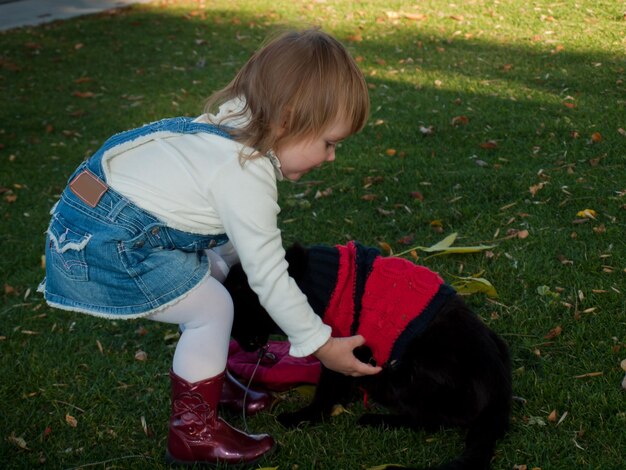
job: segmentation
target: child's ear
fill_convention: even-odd
[[[286,251],[286,259],[289,265],[288,272],[296,281],[302,278],[305,272],[308,260],[308,251],[306,247],[295,241]]]
[[[281,113],[278,123],[274,124],[275,128],[276,138],[279,139],[285,136],[287,133],[291,116],[290,117],[291,112],[288,108]]]

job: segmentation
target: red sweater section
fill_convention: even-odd
[[[357,333],[363,335],[372,352],[377,364],[382,365],[388,361],[395,342],[411,321],[417,318],[426,308],[437,293],[444,281],[439,275],[428,269],[401,258],[379,256],[375,259],[365,285]],[[324,316],[324,322],[332,327],[333,336],[351,336],[351,327],[354,321],[354,300],[356,276],[356,246],[351,242],[346,246],[337,246],[340,257],[338,280]]]

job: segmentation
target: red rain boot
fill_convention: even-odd
[[[170,370],[172,389],[172,410],[170,420],[166,460],[170,463],[183,464],[192,464],[196,463],[211,464],[223,463],[228,464],[252,463],[273,449],[275,445],[274,440],[267,434],[250,435],[234,428],[217,416],[217,407],[221,394],[225,374],[222,373],[215,377],[191,384]]]
[[[224,384],[220,401],[220,405],[232,411],[241,413],[243,409],[245,395],[245,411],[247,416],[251,416],[271,406],[273,399],[270,394],[249,389],[246,396],[246,386],[241,383],[226,369]]]

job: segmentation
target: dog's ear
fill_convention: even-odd
[[[286,251],[286,259],[289,265],[288,271],[291,277],[298,281],[304,276],[308,262],[308,249],[296,241]]]

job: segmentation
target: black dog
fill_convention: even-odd
[[[461,298],[435,274],[406,260],[380,257],[378,250],[352,243],[345,247],[311,247],[307,249],[297,244],[287,250],[288,271],[306,295],[312,307],[325,321],[333,304],[341,310],[354,306],[354,317],[346,334],[362,333],[371,346],[367,334],[370,330],[385,338],[389,318],[384,318],[374,328],[361,325],[379,307],[387,311],[394,310],[418,309],[423,312],[418,318],[399,321],[404,331],[388,335],[391,339],[379,346],[358,348],[354,353],[365,362],[385,361],[382,372],[373,376],[353,378],[323,368],[313,401],[299,411],[279,414],[278,420],[289,428],[305,421],[317,422],[330,415],[333,405],[351,402],[356,388],[365,389],[375,402],[391,410],[394,414],[363,414],[358,424],[374,426],[400,426],[434,431],[442,427],[460,427],[466,429],[465,447],[461,456],[436,469],[489,469],[496,442],[508,429],[512,395],[509,351],[506,344],[475,315]],[[253,351],[265,345],[270,334],[277,332],[277,328],[248,285],[246,276],[240,265],[235,265],[224,283],[234,299],[235,317],[232,334],[244,350]],[[397,289],[428,291],[426,305],[401,305],[407,297]],[[415,280],[423,278],[431,283],[430,287],[415,286]],[[379,299],[385,290],[394,292],[391,299]],[[346,268],[346,256],[351,256],[353,264]],[[382,260],[391,260],[395,264],[387,268]],[[343,297],[340,291],[347,287],[348,293]],[[337,336],[334,324],[333,336]]]

